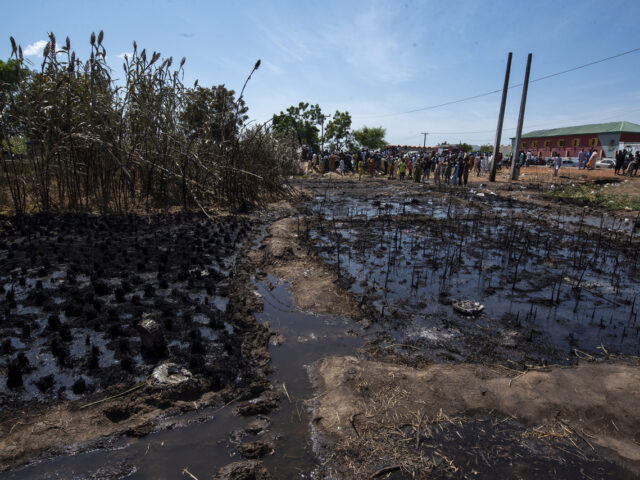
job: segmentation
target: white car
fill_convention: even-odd
[[[602,158],[602,159],[598,161],[597,160],[595,164],[596,168],[613,168],[615,164],[615,160],[608,158]]]

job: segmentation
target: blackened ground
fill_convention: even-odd
[[[63,425],[94,425],[92,435],[143,435],[162,427],[153,422],[161,415],[163,426],[190,426],[162,431],[140,440],[122,465],[139,469],[137,478],[156,478],[168,471],[177,474],[188,464],[200,479],[234,457],[266,453],[264,465],[281,478],[310,474],[317,467],[310,450],[308,405],[313,399],[303,366],[322,356],[360,354],[369,359],[421,367],[428,363],[506,364],[514,382],[530,380],[524,369],[544,362],[573,363],[579,355],[602,356],[611,351],[634,352],[630,334],[635,327],[635,307],[628,292],[637,292],[637,271],[631,253],[638,238],[611,219],[587,215],[581,216],[577,209],[544,209],[472,189],[434,188],[390,182],[299,182],[299,186],[316,192],[298,212],[290,206],[270,218],[262,215],[260,242],[254,227],[236,259],[233,276],[224,272],[214,254],[204,250],[214,239],[223,264],[234,236],[220,236],[220,223],[237,224],[230,218],[211,222],[199,216],[138,218],[112,241],[126,245],[127,260],[120,260],[119,247],[110,249],[119,262],[101,284],[94,268],[73,275],[75,283],[68,283],[65,261],[57,264],[63,283],[32,271],[24,243],[38,244],[36,234],[17,233],[12,222],[7,254],[17,251],[28,270],[10,264],[5,299],[17,317],[29,317],[43,345],[22,336],[16,325],[5,358],[13,383],[4,397],[23,407],[28,387],[43,405],[56,407],[57,393],[42,394],[24,365],[28,351],[43,348],[57,371],[36,379],[46,393],[65,385],[62,395],[78,401],[58,403],[69,409],[48,408],[47,414],[16,417],[10,406],[0,424],[0,468],[9,468],[34,457],[61,453],[52,446],[79,439],[78,432]],[[508,459],[487,454],[496,451],[500,456],[525,430],[516,422],[491,430],[503,419],[491,413],[467,428],[448,428],[433,437],[433,446],[418,436],[418,447],[454,454],[460,435],[483,440],[469,445],[474,454],[458,450],[455,462],[490,479],[494,473],[483,457],[501,472],[513,471]],[[153,366],[168,359],[194,372],[193,380],[174,388],[145,385],[141,390],[84,410],[73,409],[130,387],[146,377]],[[531,447],[514,453],[528,456],[526,478],[533,478],[550,465],[568,476],[582,469],[581,461],[557,451],[552,462],[543,461],[549,455],[534,440]],[[108,331],[109,305],[115,304],[132,317],[119,320],[137,367],[129,377]],[[56,321],[44,309],[51,284],[90,291],[105,304],[98,308],[91,302],[74,302],[67,317],[66,306],[74,298],[63,291]],[[108,368],[109,352],[113,352],[113,367],[126,379],[118,390],[102,389],[100,373],[67,382],[62,374]],[[34,478],[33,471],[70,473],[80,456],[53,458],[57,471],[41,463],[8,473],[13,478]],[[455,314],[450,303],[462,296],[485,303],[485,312],[477,318]],[[81,252],[80,266],[105,255],[87,244],[92,228],[67,251],[69,257]],[[115,447],[86,454],[89,471],[95,472],[101,457],[118,457],[116,443],[84,444],[82,448]],[[76,339],[82,355],[57,355],[72,360],[62,367],[47,349],[54,345],[51,336],[59,335],[56,350]],[[357,435],[371,417],[352,414],[337,417],[341,431]],[[147,272],[143,266],[157,257],[140,247],[153,244],[168,258]],[[320,453],[319,462],[331,470],[337,462],[336,450]],[[416,433],[401,425],[404,446],[416,445]],[[87,310],[93,308],[104,325],[88,328]],[[584,472],[597,473],[604,464],[596,453]],[[270,433],[244,425],[267,417]],[[334,408],[324,419],[313,417],[311,431],[337,416]],[[297,309],[331,314],[337,318],[317,318]],[[141,334],[140,321],[153,320],[156,326]],[[380,459],[365,448],[356,452],[364,459]],[[358,320],[367,331],[361,332],[341,316]],[[267,351],[270,329],[279,330]],[[221,274],[208,293],[206,282],[217,275]],[[604,314],[617,314],[616,321],[600,320]],[[28,297],[43,292],[42,305]],[[76,329],[88,330],[90,346]],[[32,443],[44,438],[51,443],[34,448]],[[88,217],[87,222],[105,222],[110,218]],[[563,448],[578,435],[556,442]],[[212,445],[229,432],[231,441]],[[268,376],[271,351],[275,372]],[[25,291],[20,290],[20,275],[25,275]],[[386,386],[371,391],[393,394]],[[441,457],[428,459],[440,469]],[[620,311],[629,324],[618,325]],[[600,243],[603,254],[591,260]],[[220,395],[204,397],[219,386]],[[172,308],[174,315],[163,315],[164,308]],[[288,300],[289,285],[296,306]],[[575,332],[573,346],[567,333]],[[340,457],[351,463],[351,453]]]
[[[238,260],[241,249],[259,234],[256,221],[242,216],[224,216],[212,220],[198,214],[148,216],[39,215],[20,219],[0,217],[0,369],[4,374],[0,386],[0,429],[3,433],[1,467],[6,468],[41,455],[51,455],[79,442],[90,448],[93,439],[124,432],[139,436],[154,430],[156,417],[165,409],[168,415],[201,406],[235,396],[259,394],[265,387],[265,381],[256,383],[258,366],[268,360],[267,342],[254,318],[255,301],[247,300],[248,267]],[[158,386],[148,380],[155,367],[167,361],[189,371],[192,380],[176,386]],[[131,388],[136,389],[130,396],[83,410],[77,408]],[[206,396],[206,392],[225,392],[220,396]]]
[[[250,221],[229,217],[213,222],[197,215],[139,217],[133,216],[100,217],[85,215],[39,215],[18,220],[0,219],[4,227],[0,232],[0,304],[1,364],[14,374],[0,386],[4,404],[35,399],[72,398],[98,390],[114,383],[145,378],[160,359],[168,359],[187,367],[195,374],[206,373],[214,388],[233,380],[237,372],[218,368],[219,358],[239,356],[232,342],[233,327],[227,320],[226,310],[230,277],[238,246],[245,239]],[[146,342],[139,325],[144,314],[159,324],[161,338],[155,343]]]
[[[464,189],[385,181],[317,181],[302,182],[302,186],[313,192],[313,199],[307,203],[304,233],[308,243],[340,274],[342,283],[360,299],[361,304],[373,307],[379,324],[386,326],[378,338],[370,343],[370,354],[418,365],[430,362],[500,362],[519,369],[532,364],[575,363],[579,357],[616,353],[638,355],[640,328],[635,300],[640,287],[639,238],[630,225],[608,215],[573,207],[541,206],[502,197],[488,187]],[[454,313],[453,302],[467,299],[484,304],[484,312],[476,317]]]

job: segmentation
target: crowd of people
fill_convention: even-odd
[[[441,183],[459,185],[466,185],[470,174],[480,177],[488,174],[493,157],[487,153],[475,152],[464,153],[459,151],[420,153],[421,152],[404,153],[394,149],[390,149],[379,152],[359,151],[351,153],[341,152],[327,152],[315,153],[310,150],[303,151],[303,160],[307,161],[309,171],[314,170],[321,174],[334,171],[342,175],[349,173],[357,174],[359,179],[366,175],[373,176],[377,171],[392,179],[409,180],[417,182],[429,181],[432,177],[436,185]],[[634,153],[623,150],[616,152],[614,173],[631,176],[636,175],[640,167],[640,152]],[[589,152],[582,150],[578,156],[578,169],[594,169],[598,157],[593,151]],[[529,152],[520,152],[516,161],[518,166],[539,165],[539,159]],[[543,161],[554,170],[553,176],[557,176],[560,169],[564,162],[559,153],[555,152],[551,158]],[[511,157],[503,159],[501,153],[498,154],[496,169],[511,165]]]
[[[492,158],[486,153],[467,153],[457,152],[404,154],[391,151],[375,152],[359,151],[354,153],[312,153],[306,158],[309,170],[314,170],[321,174],[331,171],[335,171],[341,175],[348,173],[357,173],[359,179],[366,175],[373,176],[377,171],[392,179],[397,178],[403,181],[425,182],[431,179],[437,184],[443,183],[457,185],[466,185],[471,172],[479,177],[488,174]],[[499,156],[498,168],[501,163],[501,156]]]
[[[635,155],[631,152],[625,149],[616,151],[614,169],[614,176],[619,174],[629,176],[636,176],[640,167],[640,151],[636,151]]]

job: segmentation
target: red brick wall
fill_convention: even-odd
[[[597,134],[589,134],[587,135],[581,135],[559,136],[548,137],[526,138],[521,141],[525,143],[524,149],[521,144],[520,149],[540,155],[551,156],[554,152],[558,152],[563,157],[567,155],[574,157],[584,148],[585,152],[594,149],[599,153],[603,150]],[[591,146],[590,142],[593,139],[597,140],[595,146]],[[564,140],[564,146],[558,146],[559,140]],[[545,147],[545,141],[549,141],[549,146]],[[574,147],[574,140],[577,140],[577,145]],[[534,141],[536,144],[534,147]]]
[[[640,143],[640,133],[627,133],[623,132],[621,135],[621,142],[630,143]]]

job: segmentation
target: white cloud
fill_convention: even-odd
[[[277,75],[279,75],[282,73],[282,69],[277,65],[265,60],[262,63],[268,70]]]
[[[118,58],[124,59],[126,58],[131,59],[133,55],[131,52],[124,52],[117,55]]]
[[[282,59],[287,62],[302,62],[306,54],[308,53],[304,44],[290,32],[291,28],[290,26],[285,27],[281,26],[277,20],[271,20],[266,23],[260,19],[250,14],[249,16],[268,41],[275,46],[280,54]]]
[[[48,42],[44,40],[40,40],[36,42],[27,46],[23,53],[27,56],[37,56],[41,58],[44,48]]]
[[[401,30],[395,25],[389,8],[380,8],[373,2],[368,8],[359,12],[355,17],[328,25],[323,31],[326,44],[331,45],[340,52],[346,62],[356,69],[365,78],[383,83],[398,84],[413,78],[416,72],[413,62],[412,53],[408,47],[407,38],[416,38],[407,25]]]

